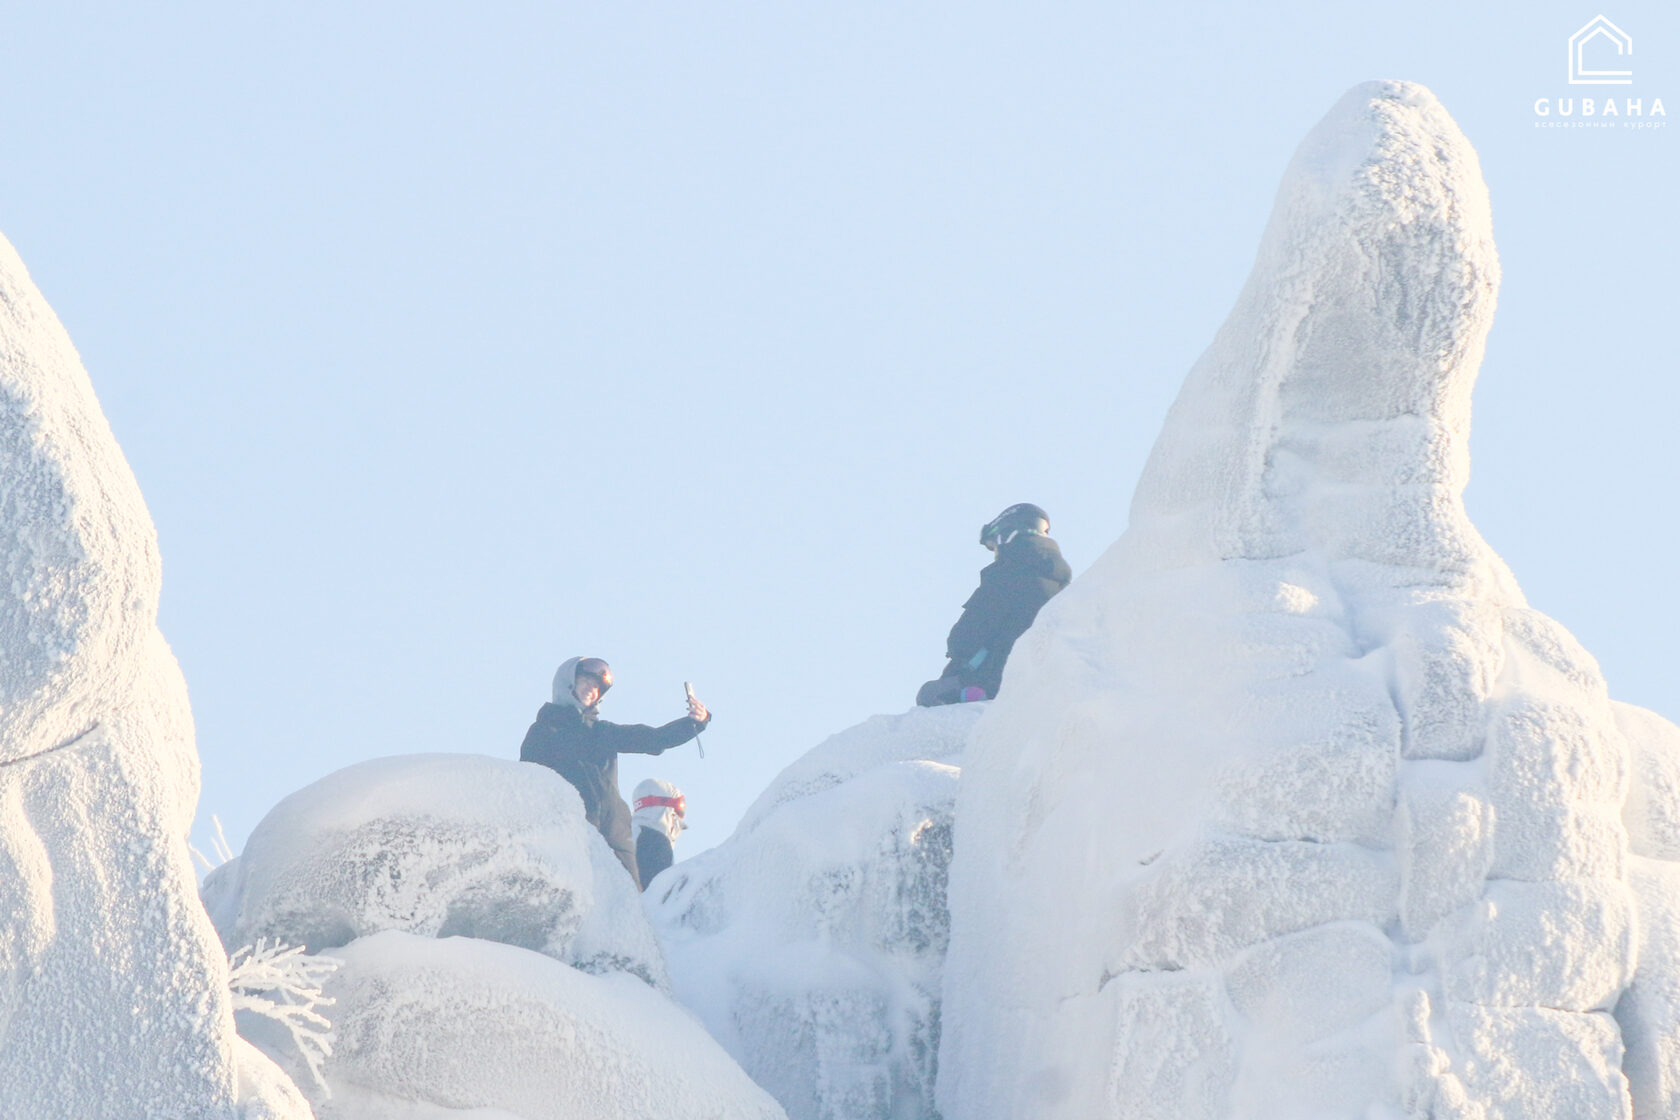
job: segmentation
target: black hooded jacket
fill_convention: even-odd
[[[998,548],[995,560],[981,571],[979,586],[964,604],[963,612],[946,639],[949,664],[942,676],[984,688],[988,697],[996,696],[1003,670],[1013,644],[1031,625],[1042,606],[1071,581],[1071,571],[1054,540],[1044,535],[1022,533]]]
[[[623,753],[658,755],[695,737],[707,724],[686,716],[659,727],[637,724],[619,725],[593,717],[571,706],[544,703],[525,737],[520,751],[520,760],[545,765],[567,779],[581,795],[589,822],[597,827],[610,847],[640,884],[631,836],[631,813],[618,788],[618,754]]]

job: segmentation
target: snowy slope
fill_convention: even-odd
[[[878,716],[832,737],[790,765],[754,803],[729,841],[661,873],[645,894],[650,915],[669,959],[675,992],[758,1083],[772,1092],[794,1120],[913,1120],[933,1117],[934,1057],[938,1047],[940,974],[948,935],[945,882],[950,853],[951,819],[963,743],[985,705],[976,704]]]
[[[1595,663],[1559,625],[1528,608],[1511,574],[1474,531],[1463,510],[1471,390],[1494,309],[1498,273],[1488,201],[1474,152],[1431,93],[1413,84],[1375,82],[1353,89],[1305,140],[1286,173],[1251,276],[1227,322],[1189,375],[1138,487],[1127,534],[1049,607],[1014,652],[1002,692],[968,748],[958,808],[939,1096],[946,1120],[1010,1117],[1350,1117],[1621,1118],[1630,1114],[1615,1007],[1635,967],[1636,930],[1621,809],[1628,785],[1625,742]],[[1666,976],[1649,986],[1651,1003],[1673,998]],[[1671,1065],[1672,1041],[1646,1061]]]

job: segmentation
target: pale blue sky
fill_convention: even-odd
[[[1076,572],[1121,534],[1136,475],[1184,374],[1224,317],[1250,265],[1279,175],[1301,137],[1352,83],[1386,76],[1431,86],[1481,152],[1506,279],[1476,403],[1470,512],[1538,607],[1567,624],[1603,664],[1614,694],[1680,718],[1673,481],[1676,134],[1535,129],[1534,99],[1567,96],[1565,42],[1601,9],[1568,3],[1226,6],[844,4],[315,5],[33,6],[0,14],[0,224],[69,328],[157,521],[166,568],[162,622],[191,686],[205,778],[201,818],[219,812],[236,847],[277,798],[355,759],[417,750],[514,755],[558,661],[575,653],[608,657],[618,672],[607,718],[661,722],[679,714],[685,677],[718,712],[706,749],[625,764],[625,785],[655,773],[686,788],[694,827],[679,857],[722,839],[775,772],[830,732],[909,705],[986,556],[973,541],[979,524],[1015,500],[1043,504]],[[1601,10],[1635,39],[1635,85],[1614,93],[1680,105],[1680,12],[1646,1]]]

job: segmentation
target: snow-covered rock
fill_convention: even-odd
[[[323,1070],[333,1096],[316,1100],[318,1120],[416,1120],[441,1116],[539,1120],[785,1120],[781,1108],[747,1077],[686,1011],[636,977],[621,972],[593,976],[530,950],[467,937],[426,938],[391,930],[359,939],[333,952],[343,962],[324,987],[333,1004],[335,1047]],[[305,1074],[293,1067],[298,1084],[306,1084]]]
[[[115,1120],[300,1116],[286,1086],[239,1068],[224,956],[197,897],[186,840],[198,794],[198,762],[185,683],[155,621],[162,574],[152,522],[70,340],[10,245],[0,238],[0,679],[0,1103],[6,1116],[26,1120]]]
[[[1677,943],[1659,869],[1640,873],[1647,920],[1636,918],[1622,808],[1629,784],[1625,741],[1595,662],[1558,624],[1528,608],[1510,572],[1479,537],[1463,509],[1471,390],[1494,309],[1498,273],[1488,201],[1474,151],[1431,93],[1413,84],[1356,86],[1305,140],[1286,174],[1252,274],[1227,322],[1190,374],[1140,481],[1126,535],[1045,610],[1011,655],[1005,687],[969,743],[958,804],[938,1099],[946,1120],[1016,1118],[1434,1117],[1587,1120],[1631,1115],[1615,1006],[1629,989],[1640,940],[1659,957]],[[1673,966],[1642,966],[1633,1097],[1674,1116]],[[1649,851],[1671,852],[1667,808],[1648,803],[1636,815]],[[1650,763],[1667,783],[1675,763]]]
[[[774,1094],[794,1120],[912,1120],[935,1117],[932,1097],[940,1017],[940,973],[949,931],[945,895],[954,796],[964,741],[985,706],[978,704],[880,716],[832,737],[789,766],[753,804],[728,842],[672,867],[652,884],[645,899],[671,966],[674,990],[757,1082]]]
[[[1680,1117],[1680,727],[1647,710],[1617,702],[1614,713],[1629,743],[1633,781],[1624,815],[1630,842],[1629,877],[1637,903],[1638,965],[1632,981],[1613,1010],[1627,1051],[1623,1065],[1632,1090],[1634,1115],[1642,1119]]]
[[[239,1082],[239,1094],[242,1106],[240,1120],[315,1120],[315,1115],[307,1099],[288,1075],[267,1055],[246,1039],[239,1037],[235,1041]]]
[[[207,907],[230,953],[262,938],[322,953],[378,932],[394,930],[426,937],[466,936],[523,947],[590,971],[628,971],[663,989],[669,986],[663,957],[641,910],[637,889],[586,816],[573,786],[546,767],[485,756],[437,754],[379,758],[344,768],[284,798],[254,829],[242,854],[207,877],[203,890]]]
[[[240,1010],[239,1029],[303,1089],[320,1120],[626,1120],[634,1118],[781,1118],[782,1111],[669,995],[666,967],[636,886],[587,820],[578,794],[561,776],[539,765],[473,755],[418,755],[377,759],[342,769],[285,798],[258,825],[240,856],[205,879],[205,900],[230,950],[265,940],[304,947],[341,963],[320,983],[333,1038],[317,1079],[296,1035],[271,1017]]]

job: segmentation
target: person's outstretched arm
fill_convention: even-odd
[[[615,724],[598,720],[594,728],[595,741],[602,748],[619,753],[633,753],[657,755],[691,740],[709,724],[709,712],[706,720],[685,716],[658,727],[639,724]]]

